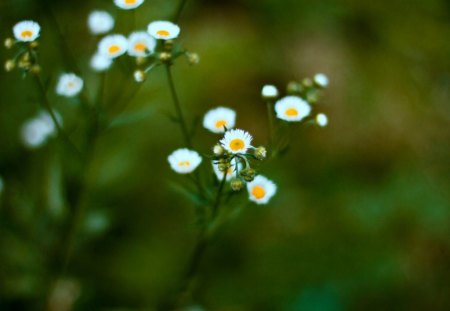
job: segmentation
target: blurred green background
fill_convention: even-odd
[[[443,0],[338,1],[272,0],[201,1],[189,0],[180,20],[182,46],[201,55],[200,65],[191,67],[181,58],[174,67],[174,76],[188,120],[199,119],[210,108],[221,105],[237,109],[237,127],[251,131],[257,144],[264,144],[267,130],[265,107],[259,93],[263,84],[271,83],[283,90],[286,83],[322,72],[330,77],[330,85],[321,101],[321,108],[331,119],[328,128],[294,127],[291,153],[261,169],[277,183],[280,190],[268,206],[249,205],[236,220],[225,226],[202,260],[194,298],[207,310],[242,311],[246,310],[325,311],[354,310],[450,310],[450,223],[449,184],[450,20],[450,2]],[[165,157],[183,144],[176,124],[168,120],[173,108],[162,67],[154,70],[124,113],[142,117],[136,122],[114,126],[99,137],[87,179],[86,214],[68,271],[68,288],[79,295],[74,310],[150,310],[177,284],[195,243],[194,206],[170,186],[182,179],[170,170]],[[5,184],[0,200],[0,310],[37,310],[53,270],[52,246],[59,241],[67,214],[63,202],[74,192],[72,184],[80,169],[76,159],[54,139],[36,151],[23,148],[19,134],[22,124],[39,111],[33,80],[2,71],[0,75],[0,172]],[[100,76],[88,68],[97,40],[88,33],[86,19],[92,9],[106,9],[118,19],[116,31],[127,34],[132,30],[130,12],[120,11],[106,1],[49,1],[53,11],[78,62],[90,96],[94,97]],[[46,8],[37,0],[0,0],[0,38],[11,36],[11,27],[22,19],[34,19],[41,24],[40,54],[44,73],[52,91],[58,74],[68,71]],[[86,121],[75,100],[61,99],[49,92],[54,107],[61,113],[75,142],[83,143],[81,128]],[[171,18],[179,1],[147,0],[136,12],[136,26],[144,30],[149,21]],[[106,98],[111,106],[119,96],[136,86],[126,79],[116,65],[107,76]],[[218,137],[198,128],[194,148],[206,154]],[[13,56],[3,47],[0,52],[2,62]]]

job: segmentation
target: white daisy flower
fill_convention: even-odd
[[[122,9],[128,10],[136,8],[141,5],[144,1],[145,0],[114,0],[115,5]]]
[[[21,137],[23,142],[26,147],[32,148],[36,148],[41,146],[47,141],[49,137],[53,136],[56,132],[56,127],[50,115],[46,112],[41,112],[38,116],[25,122],[21,130]],[[62,119],[60,115],[55,112],[54,113],[57,119],[60,124],[62,123]]]
[[[195,151],[184,148],[174,151],[172,154],[168,156],[168,160],[171,167],[174,171],[181,174],[185,174],[193,172],[200,164],[203,161],[199,154]]]
[[[88,26],[91,33],[95,35],[99,34],[103,34],[108,32],[113,29],[115,22],[114,18],[107,12],[105,11],[93,11],[89,14],[88,19]]]
[[[97,54],[94,54],[92,58],[91,57],[90,65],[92,69],[98,72],[101,72],[106,70],[109,69],[112,63],[113,62],[111,58],[105,56],[99,53],[95,53]]]
[[[220,142],[226,150],[234,154],[241,153],[246,153],[251,146],[252,136],[247,132],[243,130],[239,129],[233,129],[225,133],[224,138]]]
[[[30,42],[35,40],[39,37],[40,31],[40,25],[37,23],[33,21],[29,20],[25,21],[22,21],[16,24],[13,28],[13,32],[15,37],[18,41],[25,42]]]
[[[231,109],[223,107],[218,107],[208,111],[205,115],[203,121],[203,126],[207,129],[214,133],[223,133],[225,130],[224,126],[228,129],[235,127],[236,112]]]
[[[328,77],[324,74],[323,73],[319,73],[315,75],[313,79],[316,84],[324,88],[328,86],[329,82],[329,81]]]
[[[129,48],[128,49],[128,55],[136,57],[144,57],[149,54],[153,53],[156,46],[156,40],[147,33],[148,32],[140,31],[138,32],[134,32],[129,36],[128,41]]]
[[[275,110],[278,118],[287,121],[293,122],[300,121],[311,113],[311,108],[309,104],[305,101],[299,97],[295,96],[286,96],[276,102],[275,106]]]
[[[321,127],[325,127],[328,123],[328,119],[326,115],[322,113],[319,113],[316,117],[315,119],[317,124]]]
[[[267,204],[269,201],[275,194],[277,190],[277,187],[272,181],[261,175],[257,175],[252,182],[247,182],[247,188],[249,195],[249,200],[250,200],[258,204]]]
[[[149,34],[156,39],[168,40],[172,39],[177,38],[180,32],[180,27],[177,25],[171,22],[167,21],[154,21],[149,24],[147,29]]]
[[[230,181],[235,174],[236,165],[234,161],[233,161],[228,169],[226,173],[227,174],[226,181]],[[218,180],[221,181],[225,172],[219,170],[219,165],[213,161],[212,164],[214,172]],[[242,168],[242,163],[238,162],[238,170],[240,171]]]
[[[122,55],[127,52],[128,48],[128,41],[125,36],[118,34],[110,35],[103,38],[99,43],[98,48],[98,52],[106,57],[112,58],[116,58]]]
[[[63,96],[68,97],[72,97],[77,95],[82,90],[83,86],[84,83],[82,79],[76,75],[72,73],[67,73],[69,74],[63,74],[61,75],[57,84],[56,91],[57,94]]]
[[[262,97],[267,98],[274,98],[278,96],[278,90],[275,86],[271,85],[264,85],[261,92]]]

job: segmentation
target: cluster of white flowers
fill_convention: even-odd
[[[50,115],[46,112],[40,112],[37,116],[25,122],[22,127],[21,132],[21,137],[22,141],[26,147],[34,149],[39,147],[45,144],[48,140],[50,138],[54,136],[56,132],[56,127]],[[58,113],[54,112],[59,124],[63,123],[62,122],[62,118]]]

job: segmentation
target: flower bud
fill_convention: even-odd
[[[213,148],[213,152],[216,156],[220,156],[224,154],[224,149],[221,144],[216,144]]]
[[[302,84],[305,88],[309,88],[313,86],[313,82],[310,78],[306,78],[302,80]]]
[[[7,60],[4,65],[5,71],[9,72],[13,70],[14,69],[16,65],[14,60]]]
[[[169,51],[169,52],[173,49],[174,43],[174,41],[172,40],[165,40],[164,43],[164,50]]]
[[[292,81],[288,83],[287,88],[287,93],[292,94],[298,94],[302,92],[303,91],[303,87],[299,83],[295,81]]]
[[[5,38],[4,45],[7,49],[8,49],[12,48],[15,43],[15,41],[11,38],[7,38],[6,40]]]
[[[171,59],[172,55],[170,53],[166,52],[161,52],[159,55],[159,59],[164,62],[165,62]]]
[[[261,92],[263,99],[268,99],[266,100],[275,99],[277,96],[278,98],[278,90],[275,86],[271,85],[264,85]]]
[[[140,83],[144,81],[145,79],[145,72],[141,70],[136,70],[134,73],[134,77],[135,81]]]
[[[240,191],[244,186],[244,182],[241,178],[235,177],[231,179],[230,184],[232,190],[235,191]]]
[[[311,90],[311,91],[307,93],[306,98],[307,102],[312,103],[310,104],[314,104],[318,102],[319,98],[319,94],[315,91]]]
[[[139,67],[139,65],[143,65],[144,64],[146,60],[145,57],[136,57],[136,63]]]
[[[319,73],[315,75],[313,80],[315,85],[321,88],[326,88],[328,85],[329,81],[328,77],[324,74],[323,73]]]
[[[35,64],[36,65],[31,66],[30,71],[32,74],[36,75],[40,74],[41,70],[41,67],[39,65]]]
[[[256,171],[254,169],[250,168],[247,168],[240,171],[240,175],[244,178],[245,181],[249,182],[253,181],[254,178],[256,174]]]
[[[187,54],[188,61],[190,65],[196,65],[200,62],[200,58],[198,54],[196,53],[187,53],[186,56]]]
[[[32,49],[36,49],[39,45],[40,44],[36,41],[32,41],[31,43],[30,41],[30,46]]]
[[[316,116],[315,120],[318,126],[319,125],[321,127],[325,127],[328,123],[328,119],[326,115],[322,113],[320,113]]]
[[[259,160],[263,160],[267,155],[267,151],[265,147],[261,146],[256,148],[254,153],[255,157]]]

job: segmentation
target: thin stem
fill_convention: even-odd
[[[215,201],[213,206],[212,213],[212,220],[213,222],[217,215],[217,214],[221,201],[221,197],[224,186],[226,182],[227,174],[226,170],[224,173],[223,171],[223,176],[218,189]]]
[[[269,141],[268,145],[270,151],[272,147],[274,139],[274,123],[273,106],[272,102],[268,100],[266,104],[267,106],[268,124],[268,129]]]
[[[181,107],[176,91],[172,75],[170,64],[166,64],[165,67],[170,90],[177,115],[178,122],[180,123],[180,127],[185,141],[185,143],[188,148],[192,148],[192,144],[191,139],[189,135],[189,132]]]
[[[58,137],[68,144],[79,157],[83,158],[84,157],[82,153],[70,139],[66,132],[64,131],[59,122],[48,100],[44,86],[39,76],[35,74],[34,79],[38,87],[41,99],[39,102],[43,107],[49,114],[57,130]]]
[[[181,15],[182,12],[185,5],[187,1],[188,0],[180,0],[177,10],[173,18],[173,22],[175,22],[175,23],[180,19]]]

